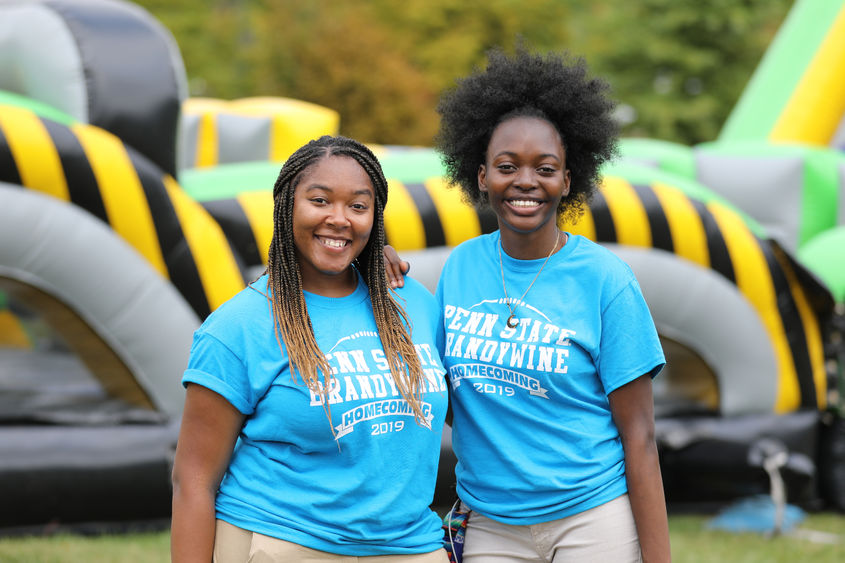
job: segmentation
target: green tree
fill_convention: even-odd
[[[485,61],[485,52],[493,46],[511,51],[520,37],[539,50],[568,50],[586,57],[594,73],[606,77],[629,116],[623,131],[626,135],[651,137],[691,144],[714,139],[791,5],[793,0],[466,0],[459,2],[452,0],[310,0],[138,0],[173,33],[182,51],[193,95],[232,98],[260,95],[292,97],[324,105],[341,112],[341,132],[368,142],[430,145],[437,126],[436,103],[439,93]]]
[[[172,33],[181,53],[188,77],[191,95],[208,96],[231,99],[259,93],[253,77],[255,69],[251,56],[254,40],[250,15],[255,9],[254,3],[242,0],[135,0],[138,4],[147,10]]]
[[[792,0],[608,0],[601,3],[582,2],[582,24],[575,42],[589,57],[595,71],[609,78],[618,99],[632,108],[637,117],[623,129],[627,135],[651,137],[691,144],[714,139],[792,4]]]
[[[267,0],[267,10],[257,18],[260,68],[264,69],[258,83],[264,91],[304,99],[334,108],[341,113],[341,128],[344,133],[369,142],[430,145],[437,128],[436,103],[439,92],[484,60],[485,51],[494,46],[512,47],[520,35],[540,47],[550,48],[561,43],[566,33],[564,25],[547,25],[551,14],[553,22],[564,21],[566,10],[560,2],[547,0],[532,3],[529,10],[514,0],[476,0],[460,3],[449,0],[374,0],[352,3],[339,0],[322,0],[306,3],[289,0]]]

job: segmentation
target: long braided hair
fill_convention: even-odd
[[[304,298],[300,268],[297,259],[293,233],[294,193],[305,171],[323,159],[332,156],[352,157],[367,173],[375,190],[374,223],[368,242],[353,264],[367,283],[379,337],[396,387],[410,406],[418,424],[427,425],[422,409],[424,375],[410,336],[410,326],[405,312],[390,293],[385,270],[383,248],[386,242],[383,214],[387,199],[387,183],[380,164],[371,150],[355,140],[340,136],[324,136],[301,147],[285,162],[274,185],[274,232],[270,247],[267,267],[270,304],[277,341],[282,351],[287,351],[293,379],[298,374],[311,391],[322,396],[324,409],[331,421],[327,394],[331,383],[332,369],[316,341]]]

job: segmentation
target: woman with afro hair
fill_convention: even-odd
[[[487,68],[465,78],[442,96],[438,109],[442,119],[437,144],[450,180],[462,190],[467,200],[477,206],[489,205],[496,214],[499,230],[462,243],[453,250],[443,269],[436,294],[443,311],[444,361],[450,382],[453,441],[460,512],[468,512],[463,551],[464,563],[519,561],[669,561],[670,553],[666,509],[655,441],[651,379],[663,368],[664,358],[652,318],[631,269],[608,250],[583,237],[559,230],[559,219],[575,220],[596,189],[600,166],[615,155],[617,134],[606,82],[589,77],[584,61],[564,55],[539,55],[520,48],[513,57],[492,51]],[[388,249],[393,285],[401,285],[398,258]]]

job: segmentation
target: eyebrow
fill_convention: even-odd
[[[334,193],[334,190],[330,187],[319,184],[313,184],[306,187],[306,193],[315,190],[322,190],[330,193]],[[374,192],[371,188],[363,188],[353,192],[353,195],[364,195],[372,197]]]
[[[512,157],[516,157],[517,156],[515,152],[504,150],[506,151],[501,151],[493,156],[493,158],[499,157],[504,155]],[[559,162],[562,160],[556,155],[551,153],[545,153],[538,156],[541,158],[545,158],[548,157],[553,158]]]

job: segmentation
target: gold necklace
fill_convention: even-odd
[[[517,327],[519,323],[519,319],[515,318],[515,311],[511,306],[506,287],[505,282],[502,255],[501,256],[502,250],[501,239],[498,249],[498,253],[504,293],[505,295],[505,303],[509,309],[510,315],[505,323],[509,328],[513,328]],[[531,283],[517,302],[518,303],[522,302],[538,278],[543,269],[556,249],[560,238],[560,232],[558,231],[555,242],[549,254],[541,266]]]

